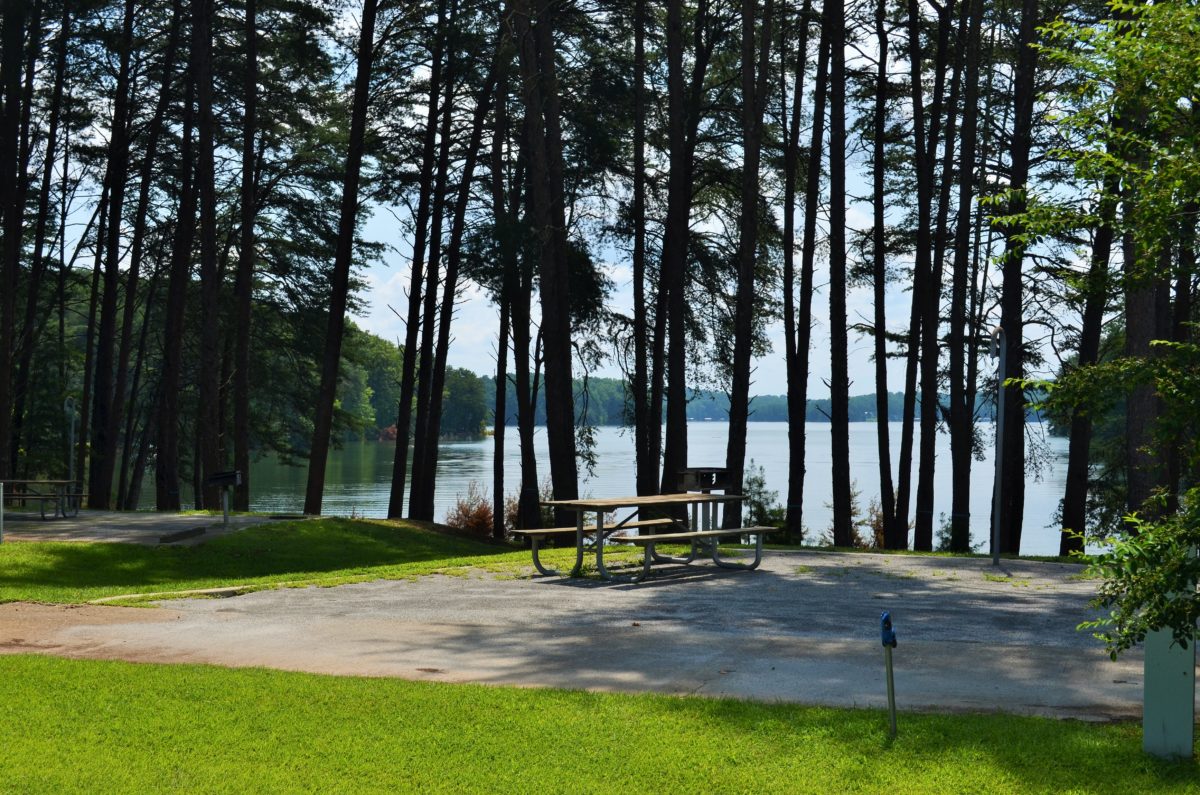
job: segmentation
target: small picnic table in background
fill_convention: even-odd
[[[50,518],[62,517],[67,518],[78,514],[82,496],[75,481],[67,480],[35,479],[0,479],[0,541],[3,540],[4,507],[6,502],[20,503],[35,502],[39,503],[40,513],[43,520],[47,518],[47,503],[52,504]]]
[[[631,578],[636,583],[648,576],[652,563],[688,563],[697,558],[703,546],[717,565],[728,568],[753,569],[761,560],[762,536],[774,529],[762,527],[718,529],[716,508],[719,504],[743,500],[743,496],[722,494],[680,493],[673,494],[550,501],[541,503],[547,507],[574,512],[577,518],[575,529],[570,527],[516,531],[532,540],[534,563],[540,573],[550,575],[560,573],[543,567],[538,557],[539,542],[547,538],[575,533],[576,559],[571,575],[578,575],[582,569],[585,537],[593,535],[597,569],[604,580],[618,579],[603,564],[604,547],[607,540],[636,544],[644,548],[643,570]],[[719,559],[717,541],[719,536],[752,535],[756,537],[756,557],[751,564],[733,563]],[[659,555],[655,549],[658,543],[691,543],[691,552],[687,558],[675,558]],[[632,512],[608,526],[604,515],[623,510]],[[642,535],[627,535],[622,530],[665,530],[665,532]],[[584,519],[588,513],[595,513],[595,524],[587,524]],[[681,510],[690,522],[677,516]]]

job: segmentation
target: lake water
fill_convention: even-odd
[[[322,511],[330,515],[386,516],[395,443],[367,442],[348,444],[330,453]],[[1030,424],[1027,435],[1041,449],[1039,468],[1027,478],[1022,553],[1056,555],[1060,536],[1051,524],[1064,490],[1067,440],[1046,435],[1041,424]],[[440,445],[435,512],[439,521],[473,481],[487,494],[491,494],[493,438]],[[601,427],[596,434],[598,463],[594,475],[583,480],[580,495],[599,497],[635,494],[633,431],[615,427]],[[808,424],[803,522],[812,541],[831,526],[830,489],[831,445],[829,424]],[[267,457],[251,464],[252,510],[273,512],[299,512],[303,506],[306,470]],[[748,427],[747,457],[763,468],[768,489],[778,491],[778,503],[786,502],[788,460],[787,423],[751,422]],[[972,542],[988,549],[993,473],[992,424],[980,427],[987,445],[984,460],[974,462],[970,505]],[[860,508],[878,495],[878,462],[874,422],[850,423],[851,474],[860,492]],[[728,424],[721,422],[693,422],[689,428],[689,466],[723,466]],[[935,481],[935,529],[946,521],[950,511],[950,454],[948,437],[942,433],[937,440],[938,464]],[[515,429],[510,428],[506,439],[505,470],[506,490],[515,494],[519,485],[519,457]],[[546,430],[538,427],[535,437],[540,478],[549,476]],[[897,450],[901,423],[892,423],[893,457]]]

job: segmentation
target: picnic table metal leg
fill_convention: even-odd
[[[597,510],[596,527],[596,561],[597,569],[603,579],[607,581],[617,579],[605,568],[603,560],[604,540],[603,513]]]
[[[654,544],[646,544],[644,548],[643,565],[641,572],[632,576],[632,582],[639,583],[643,581],[649,576],[652,562],[655,558]]]
[[[576,535],[576,560],[574,566],[569,575],[573,577],[581,576],[583,565],[584,537],[584,511],[576,511],[577,520]]]
[[[532,556],[535,567],[542,575],[549,576],[555,576],[560,574],[559,570],[546,568],[540,561],[539,556],[539,536],[531,536],[532,548]]]
[[[755,569],[760,565],[762,552],[763,536],[762,532],[754,535],[756,539],[755,550],[755,556],[754,561],[748,564],[742,563],[737,563],[722,560],[719,555],[719,545],[714,541],[712,553],[712,559],[715,564],[723,568],[749,570]]]

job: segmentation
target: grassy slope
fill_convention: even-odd
[[[152,547],[113,543],[7,543],[0,545],[0,601],[82,602],[105,596],[152,591],[171,591],[241,584],[268,585],[281,582],[331,584],[359,579],[407,577],[449,567],[505,562],[529,564],[529,555],[470,540],[422,530],[402,523],[331,518],[318,520],[276,523],[248,529],[193,547]]]
[[[1049,792],[1200,792],[1197,766],[1162,763],[1142,756],[1136,725],[1099,725],[1006,716],[902,715],[896,743],[886,741],[884,716],[879,712],[642,695],[635,696],[329,677],[271,671],[71,661],[22,656],[0,657],[0,700],[6,717],[0,723],[0,784],[9,792],[276,792],[281,791],[612,792],[621,790],[667,792],[777,792],[1016,793]]]

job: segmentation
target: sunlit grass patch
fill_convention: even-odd
[[[1196,764],[1161,763],[1140,753],[1140,727],[996,715],[900,715],[898,739],[888,741],[885,714],[876,710],[832,709],[728,700],[456,685],[371,678],[344,678],[252,669],[134,664],[0,656],[0,700],[9,710],[0,725],[0,778],[7,792],[538,792],[1025,793],[1195,793],[1199,782]]]

